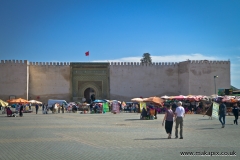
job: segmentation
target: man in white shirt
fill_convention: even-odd
[[[185,117],[185,110],[182,106],[182,102],[180,100],[178,103],[178,107],[176,108],[175,115],[175,120],[173,121],[176,121],[175,134],[175,138],[178,138],[178,129],[180,123],[180,139],[183,139],[183,117]]]

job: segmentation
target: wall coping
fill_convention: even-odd
[[[53,66],[51,65],[58,66],[68,66],[72,63],[70,62],[30,62],[26,60],[1,60],[0,64],[20,64],[37,65],[48,65]],[[154,62],[150,64],[147,64],[139,62],[109,62],[109,65],[113,66],[117,65],[126,66],[173,66],[177,65],[182,62]],[[226,61],[210,60],[187,60],[187,62],[189,62],[192,64],[207,64],[205,63],[212,64],[230,64],[230,60]],[[95,63],[94,61],[93,63]]]

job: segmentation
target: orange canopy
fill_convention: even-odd
[[[21,98],[17,98],[19,99],[15,99],[7,100],[8,103],[28,103],[30,102],[26,100]]]
[[[143,101],[146,102],[150,102],[155,103],[161,105],[163,104],[164,100],[159,97],[151,97],[147,98],[144,98]]]

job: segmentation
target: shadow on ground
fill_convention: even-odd
[[[145,138],[143,139],[133,139],[136,140],[167,140],[169,138]]]
[[[125,119],[125,121],[139,121],[140,119],[141,118],[137,119]]]
[[[215,128],[200,128],[196,130],[206,130],[213,129],[217,129]]]

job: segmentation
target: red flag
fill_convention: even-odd
[[[85,52],[85,55],[88,56],[89,56],[89,51]]]

